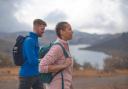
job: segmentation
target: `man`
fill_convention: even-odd
[[[39,77],[38,64],[38,54],[39,50],[38,37],[42,37],[42,35],[44,32],[45,28],[47,25],[43,20],[39,19],[35,19],[33,22],[33,32],[30,32],[29,35],[25,40],[23,44],[23,54],[25,62],[21,67],[19,73],[19,81],[20,79],[19,84],[20,82],[19,86],[19,89],[43,89],[43,87]]]

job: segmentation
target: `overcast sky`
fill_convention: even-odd
[[[128,24],[127,26],[128,20],[128,0],[0,0],[0,31],[16,31],[27,30],[31,31],[32,27],[32,23],[33,19],[38,18],[42,19],[46,21],[48,25],[47,29],[54,29],[56,24],[60,21],[68,21],[72,26],[72,28],[81,31],[91,33],[96,33],[100,34],[107,33],[114,33],[127,32],[128,30]]]

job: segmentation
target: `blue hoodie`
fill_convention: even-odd
[[[25,62],[21,67],[19,73],[20,76],[23,77],[27,77],[38,76],[39,75],[38,66],[38,54],[39,50],[38,39],[38,35],[36,33],[30,32],[29,35],[25,40],[23,44],[23,54]]]

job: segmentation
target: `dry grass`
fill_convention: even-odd
[[[7,67],[2,67],[4,68],[0,68],[0,80],[16,80],[18,77],[17,78],[18,74],[18,67],[9,67],[11,68]]]
[[[128,75],[128,70],[116,70],[112,72],[96,71],[97,70],[74,70],[73,76],[77,76],[75,77],[79,76],[88,77],[108,77],[115,76],[124,75]]]
[[[118,74],[123,75],[128,75],[128,69],[126,70],[115,70]]]
[[[122,75],[128,75],[128,70],[116,70],[113,72],[109,72],[99,71],[87,69],[85,70],[74,70],[73,75],[73,76],[77,77],[81,76],[79,77],[107,77],[114,76],[117,75],[115,76]],[[16,79],[18,75],[18,71],[19,67],[2,67],[4,68],[0,68],[0,80],[7,79]]]
[[[4,67],[0,68],[0,73],[4,73],[13,74],[13,75],[18,73],[18,67]]]
[[[78,71],[74,70],[73,77],[74,75],[73,81],[74,89],[128,89],[128,70],[116,70],[116,71],[112,73],[113,72],[107,72],[92,70],[80,70]],[[9,68],[0,68],[0,89],[17,89],[18,85],[18,67],[13,67]],[[118,76],[115,76],[116,75]]]

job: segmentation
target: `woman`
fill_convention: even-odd
[[[56,30],[57,38],[56,42],[59,42],[65,49],[68,54],[69,57],[67,58],[65,57],[62,49],[60,45],[53,45],[47,54],[44,56],[39,65],[39,71],[43,73],[46,73],[51,72],[55,73],[61,70],[64,70],[62,71],[63,75],[64,85],[64,89],[73,89],[72,86],[72,74],[73,64],[73,60],[70,54],[68,43],[69,42],[67,41],[72,39],[72,33],[73,35],[72,29],[69,23],[65,22],[61,22],[56,25]],[[61,73],[58,73],[53,79],[50,84],[49,87],[49,89],[62,89],[62,77]]]

